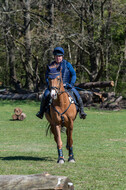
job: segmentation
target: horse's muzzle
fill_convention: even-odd
[[[57,99],[57,94],[55,89],[52,89],[51,92],[51,98],[53,99]]]

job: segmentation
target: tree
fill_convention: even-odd
[[[4,13],[6,13],[2,15],[2,23],[3,33],[5,41],[6,46],[7,60],[9,67],[9,84],[12,84],[16,87],[14,88],[18,88],[19,86],[19,84],[17,80],[15,66],[15,53],[14,55],[15,49],[15,44],[13,40],[13,31],[11,27],[11,22],[10,20],[12,19],[10,13],[9,15],[10,9],[10,5],[8,0],[4,0],[6,1],[2,4],[3,12]]]
[[[23,11],[24,25],[24,38],[25,54],[25,60],[23,62],[24,68],[26,72],[26,80],[25,87],[30,90],[33,90],[34,86],[33,88],[33,73],[32,58],[32,54],[31,39],[30,22],[31,22],[30,13],[29,14],[30,10],[30,6],[31,0],[22,0],[21,2]]]
[[[7,59],[0,63],[1,70],[8,67],[5,71],[5,75],[1,76],[1,81],[6,74],[8,81],[16,88],[15,84],[19,85],[19,81],[21,82],[21,86],[29,90],[38,90],[39,85],[43,86],[45,79],[44,80],[46,65],[52,60],[53,56],[52,51],[55,46],[62,46],[65,51],[65,58],[72,63],[77,73],[77,82],[107,80],[115,80],[117,84],[116,90],[122,89],[121,83],[125,84],[125,63],[124,58],[126,54],[125,45],[126,38],[125,31],[125,1],[115,0],[100,0],[96,1],[88,0],[77,0],[73,1],[67,0],[62,1],[54,0],[38,0],[4,1],[0,0],[0,15],[0,38],[5,39],[5,43],[0,48],[0,59],[2,60],[3,55],[7,52]]]

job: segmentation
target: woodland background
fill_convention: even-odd
[[[77,74],[77,82],[81,83],[82,82],[105,81],[113,80],[115,82],[114,91],[123,95],[126,96],[126,19],[126,0],[58,0],[0,0],[0,81],[6,86],[16,89],[25,89],[36,92],[45,85],[45,75],[46,65],[53,60],[52,50],[57,46],[62,46],[65,51],[65,59],[71,62]]]

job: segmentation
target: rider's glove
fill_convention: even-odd
[[[72,85],[68,83],[66,83],[65,88],[70,89],[72,89]]]

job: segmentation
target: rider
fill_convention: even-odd
[[[55,66],[53,65],[60,66],[61,66],[62,70],[62,77],[64,86],[67,90],[69,87],[74,94],[75,94],[79,108],[79,110],[80,118],[85,119],[86,117],[86,113],[84,113],[83,108],[83,102],[78,92],[75,88],[74,86],[76,79],[76,75],[75,71],[72,66],[69,62],[63,59],[64,55],[64,51],[62,47],[55,47],[53,53],[55,60],[48,66]],[[45,91],[41,101],[40,110],[40,111],[35,115],[41,119],[43,118],[43,115],[46,110],[47,109],[45,109],[49,102],[50,98],[49,84],[48,77],[48,70],[47,68],[46,75],[46,82],[48,86],[48,87]]]

